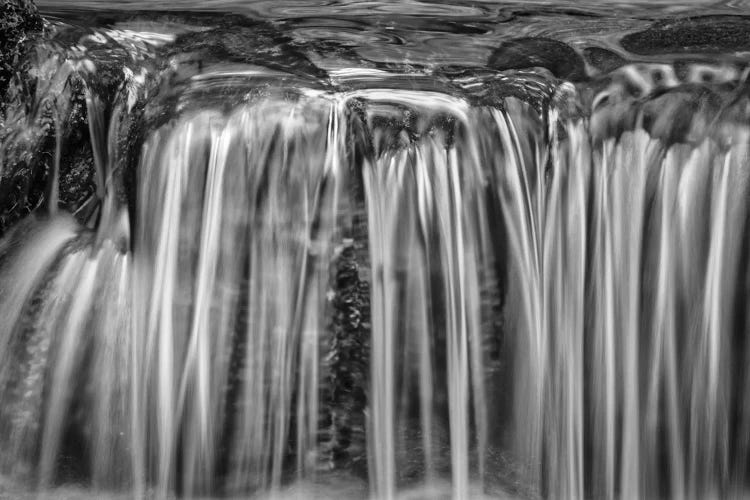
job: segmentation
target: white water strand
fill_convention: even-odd
[[[324,327],[323,311],[335,226],[335,199],[340,198],[336,156],[326,154],[337,147],[338,138],[327,135],[331,103],[321,99],[297,104],[269,101],[238,110],[228,117],[204,113],[184,120],[177,131],[169,132],[166,146],[153,142],[154,153],[145,162],[170,161],[162,176],[157,168],[144,168],[144,203],[154,206],[143,213],[161,213],[164,227],[153,235],[143,234],[139,242],[143,257],[151,254],[160,260],[136,259],[136,269],[142,269],[146,282],[142,286],[154,298],[142,302],[149,324],[143,373],[159,375],[148,387],[159,387],[156,398],[161,408],[155,416],[141,410],[141,418],[154,423],[160,443],[148,463],[158,464],[159,485],[164,494],[174,486],[176,444],[183,434],[183,492],[211,491],[219,443],[231,443],[229,490],[255,487],[276,489],[280,486],[292,420],[296,418],[297,462],[300,474],[313,465],[317,430],[320,332]],[[241,360],[240,400],[227,402],[224,393],[230,371],[231,349],[247,349]],[[194,181],[204,171],[207,181],[201,193],[189,191],[203,188]],[[246,311],[247,326],[236,323],[241,310]],[[201,212],[196,212],[190,200],[203,199]],[[195,269],[179,255],[195,255]],[[199,229],[197,246],[183,231],[193,235]],[[227,437],[225,424],[234,430],[235,438]],[[143,399],[136,407],[148,409],[148,401]],[[152,174],[164,179],[154,183],[148,176]],[[158,359],[159,372],[148,367]],[[165,195],[151,190],[161,185]],[[268,117],[277,121],[269,127]],[[237,345],[238,336],[247,338]],[[247,328],[245,335],[236,329]]]
[[[374,498],[393,498],[400,481],[397,475],[398,464],[407,457],[395,441],[401,432],[414,432],[406,416],[410,413],[403,389],[415,386],[397,378],[399,364],[417,367],[420,418],[425,476],[428,485],[432,477],[435,423],[433,363],[423,348],[444,352],[445,388],[437,389],[447,400],[447,416],[438,415],[437,420],[444,425],[446,416],[450,443],[450,471],[453,498],[470,497],[470,480],[481,479],[484,455],[472,436],[486,436],[485,406],[483,391],[483,359],[480,352],[478,250],[482,246],[474,220],[487,221],[480,207],[463,200],[481,200],[478,156],[463,101],[439,100],[445,113],[460,120],[457,129],[469,131],[461,140],[461,154],[438,130],[416,129],[422,136],[413,143],[405,129],[394,136],[392,130],[372,130],[376,161],[365,163],[363,172],[369,219],[373,315],[371,364],[372,390],[370,421],[371,492]],[[398,116],[401,110],[393,104],[400,102],[400,95],[362,94],[373,109],[370,121],[379,115]],[[414,360],[397,354],[403,344],[419,353]],[[470,399],[476,404],[475,427],[470,416]],[[425,125],[435,119],[420,108]],[[470,476],[470,469],[479,468],[480,478]],[[410,309],[403,309],[401,296]]]
[[[497,112],[496,121],[508,160],[498,186],[513,256],[509,294],[517,295],[522,305],[515,356],[525,360],[516,371],[516,432],[521,438],[517,451],[544,493],[577,499],[587,494],[605,498],[625,498],[654,495],[676,498],[722,497],[735,488],[728,478],[739,476],[730,458],[732,448],[745,457],[748,442],[730,445],[733,378],[729,348],[733,333],[733,311],[742,243],[738,227],[746,219],[747,139],[743,128],[728,133],[724,151],[710,137],[695,145],[665,145],[640,129],[600,142],[590,154],[584,141],[586,130],[567,125],[564,142],[553,144],[551,172],[540,175],[530,149],[505,115]],[[583,444],[591,443],[591,461],[584,463]],[[589,158],[594,161],[591,182],[585,180]]]
[[[103,214],[94,233],[58,214],[27,219],[0,243],[0,321],[0,386],[0,468],[16,477],[34,481],[44,490],[74,481],[87,481],[92,490],[163,498],[219,495],[332,496],[336,480],[352,485],[341,497],[397,498],[407,496],[558,498],[719,498],[745,495],[750,419],[744,388],[748,376],[745,302],[749,133],[746,127],[729,121],[707,136],[676,144],[650,134],[645,117],[615,138],[592,133],[601,116],[564,118],[563,90],[574,105],[579,98],[567,85],[547,109],[509,98],[496,108],[471,106],[466,99],[433,91],[374,88],[333,94],[317,91],[248,97],[230,110],[187,108],[147,136],[136,173],[134,239],[129,249],[128,214],[117,197],[118,111],[105,123],[107,105],[90,94],[88,114],[109,133],[92,138]],[[346,323],[372,335],[338,350],[347,337]],[[358,322],[368,299],[370,322]]]

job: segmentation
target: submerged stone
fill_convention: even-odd
[[[722,102],[718,94],[706,87],[692,86],[686,86],[662,93],[643,105],[643,126],[653,137],[657,137],[667,144],[687,142],[696,144],[701,142],[712,129],[717,115],[721,111]]]
[[[610,50],[599,47],[586,47],[583,51],[585,59],[591,66],[604,73],[611,71],[627,64],[627,60],[618,54]]]
[[[722,16],[706,16],[686,18],[657,22],[647,29],[626,35],[621,40],[622,47],[632,53],[642,55],[653,55],[673,53],[712,53],[745,51],[750,50],[750,17],[726,15]]]
[[[325,78],[327,74],[315,66],[290,38],[282,34],[266,23],[253,23],[249,25],[245,24],[219,27],[206,31],[198,31],[180,35],[169,51],[172,56],[186,52],[196,52],[207,62],[214,60],[258,65],[314,78]]]
[[[331,305],[334,314],[330,325],[331,335],[327,362],[329,371],[326,383],[323,409],[327,431],[321,434],[322,455],[330,461],[329,468],[350,468],[354,473],[366,474],[366,451],[365,414],[369,373],[370,301],[369,283],[360,278],[360,265],[357,261],[357,252],[354,245],[350,244],[344,248],[333,264],[335,268],[333,279]]]
[[[519,38],[504,42],[493,52],[489,59],[488,64],[492,68],[500,70],[519,69],[538,67],[546,68],[557,77],[572,80],[579,80],[585,77],[584,62],[577,52],[565,43],[552,39],[540,37],[530,37],[526,38]]]

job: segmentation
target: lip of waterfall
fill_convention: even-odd
[[[365,17],[358,2],[331,2],[331,12],[324,16],[314,10],[296,9],[292,2],[274,7],[255,1],[249,10],[245,4],[206,2],[198,12],[156,11],[133,2],[128,9],[108,10],[92,16],[90,10],[41,5],[42,10],[74,25],[100,27],[158,37],[176,36],[200,46],[200,39],[210,40],[212,47],[205,46],[203,56],[246,57],[272,61],[313,75],[317,69],[337,68],[344,62],[381,69],[460,67],[474,69],[484,68],[493,52],[495,60],[510,68],[541,63],[554,66],[564,60],[587,75],[598,74],[603,56],[610,61],[619,58],[634,62],[662,60],[666,57],[687,59],[709,54],[713,60],[743,58],[740,45],[732,45],[732,39],[741,39],[747,28],[741,16],[735,16],[741,10],[719,5],[694,5],[689,20],[675,23],[669,20],[675,10],[651,5],[648,18],[628,12],[628,4],[600,10],[593,5],[585,10],[569,8],[563,5],[543,9],[510,3],[501,8],[488,1],[462,9],[455,5],[445,6],[430,2],[418,2],[397,8],[400,12],[378,11],[376,2]],[[712,44],[704,35],[699,41],[693,34],[702,30],[725,33]],[[276,47],[274,53],[252,50],[263,45]],[[429,13],[431,8],[446,11],[437,19]],[[235,14],[225,15],[210,12],[212,8]],[[721,32],[722,23],[732,28]],[[670,43],[681,50],[672,50]],[[249,36],[242,32],[250,28]]]

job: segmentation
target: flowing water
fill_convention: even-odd
[[[26,65],[8,88],[0,124],[0,436],[0,498],[494,498],[525,499],[746,498],[750,493],[750,125],[750,26],[740,2],[642,5],[403,2],[274,2],[124,3],[120,11],[95,1],[77,5],[40,1],[46,30],[26,41]]]

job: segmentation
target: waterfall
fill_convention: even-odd
[[[610,70],[604,83],[569,82],[542,72],[499,71],[469,80],[463,75],[405,75],[383,69],[339,68],[323,83],[287,69],[235,61],[205,63],[170,55],[160,67],[151,51],[173,40],[168,36],[131,36],[114,31],[88,35],[96,43],[131,40],[133,61],[111,90],[97,83],[106,70],[79,53],[35,55],[52,83],[35,91],[34,106],[16,107],[15,133],[2,135],[0,178],[22,151],[39,151],[50,133],[54,150],[43,203],[0,238],[0,496],[7,491],[60,492],[73,483],[94,495],[122,494],[140,498],[239,496],[286,498],[740,498],[748,492],[750,445],[750,343],[747,335],[750,130],[744,74],[732,67],[703,65],[724,80],[707,82],[698,70],[678,78],[669,64],[628,63]],[[86,114],[93,187],[73,215],[60,208],[72,109]]]

